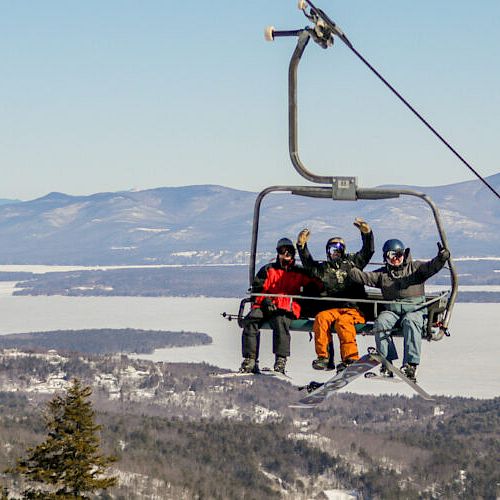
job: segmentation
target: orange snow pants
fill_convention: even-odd
[[[315,338],[315,348],[317,356],[326,358],[329,356],[327,348],[332,339],[331,329],[332,324],[339,338],[341,355],[342,362],[348,359],[356,360],[359,359],[356,337],[355,323],[365,323],[365,319],[361,312],[354,308],[335,308],[320,312],[316,315],[313,327]]]

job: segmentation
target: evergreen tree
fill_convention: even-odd
[[[90,386],[83,386],[78,379],[73,379],[65,395],[57,395],[49,402],[44,416],[48,433],[47,439],[36,447],[27,450],[28,456],[19,460],[14,470],[30,481],[43,484],[42,488],[36,488],[25,491],[25,498],[65,498],[70,499],[89,498],[86,494],[99,490],[103,490],[115,485],[118,480],[114,477],[105,477],[104,475],[110,463],[116,461],[116,457],[103,455],[100,450],[100,438],[98,432],[101,426],[94,423],[95,413],[89,400],[92,390]]]

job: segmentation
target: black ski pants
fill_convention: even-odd
[[[270,314],[265,314],[261,308],[251,309],[248,315],[244,319],[244,327],[242,333],[242,353],[243,357],[259,358],[260,340],[260,328],[263,323],[267,321],[269,322],[273,332],[273,353],[277,356],[288,357],[290,354],[290,324],[292,320],[291,314],[283,310],[277,310]]]

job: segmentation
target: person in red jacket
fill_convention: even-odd
[[[242,333],[242,349],[243,361],[240,368],[240,372],[249,373],[259,373],[258,361],[260,338],[260,327],[265,322],[269,322],[273,332],[273,352],[275,356],[274,371],[285,373],[286,362],[290,352],[290,322],[300,316],[300,304],[286,295],[299,295],[305,286],[314,283],[314,279],[308,276],[303,269],[295,265],[295,249],[291,240],[287,238],[281,238],[277,243],[277,256],[275,262],[265,265],[259,270],[252,284],[251,293],[277,294],[273,297],[257,296],[251,310],[244,320],[244,327]]]

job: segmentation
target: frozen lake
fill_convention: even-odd
[[[12,296],[5,292],[0,294],[0,334],[63,329],[104,328],[134,328],[143,329],[205,332],[213,338],[213,345],[157,350],[151,355],[140,356],[146,359],[174,362],[205,362],[224,368],[237,369],[241,361],[240,346],[240,330],[235,322],[229,322],[220,316],[221,311],[237,312],[239,301],[235,299],[157,297],[112,297]],[[500,304],[458,303],[450,327],[452,336],[441,341],[423,344],[422,364],[418,376],[420,384],[432,394],[488,398],[500,395]],[[297,385],[313,380],[322,381],[332,375],[312,370],[311,361],[315,357],[314,346],[307,333],[293,332],[292,337],[292,355],[288,364],[288,371]],[[404,384],[360,379],[348,387],[353,392],[365,394],[392,393],[413,394]],[[261,346],[261,366],[272,365],[271,332],[263,332]],[[366,348],[374,344],[373,337],[358,337],[360,352],[366,352]]]

